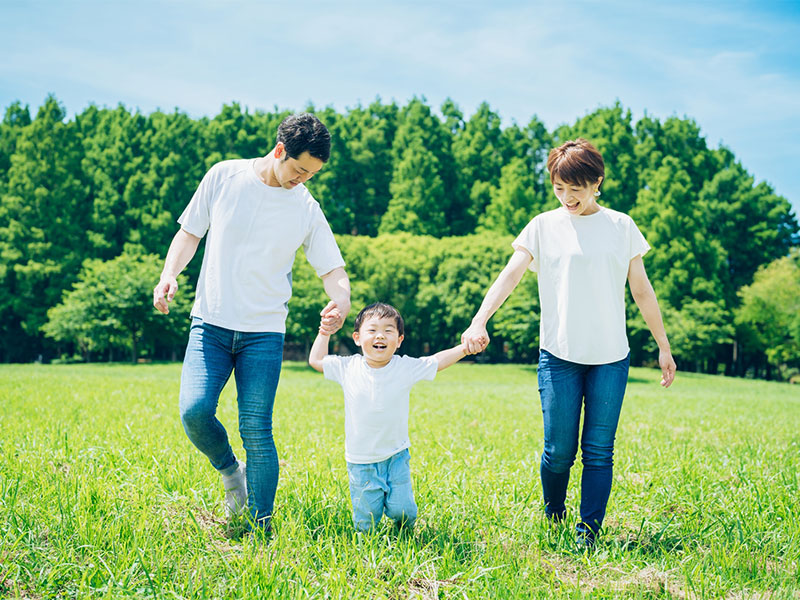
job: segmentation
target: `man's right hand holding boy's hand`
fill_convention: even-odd
[[[340,312],[338,308],[333,308],[322,315],[319,329],[319,333],[326,336],[330,336],[340,329],[343,320]]]

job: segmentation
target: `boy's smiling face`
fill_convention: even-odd
[[[368,317],[362,322],[359,330],[353,333],[353,338],[357,346],[360,346],[367,363],[370,367],[379,368],[388,364],[395,352],[400,346],[404,338],[398,331],[396,320],[391,317]]]

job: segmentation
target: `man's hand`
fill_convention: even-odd
[[[490,339],[485,326],[477,325],[473,323],[461,336],[461,341],[465,348],[466,354],[476,354],[485,350],[489,343]]]
[[[164,314],[169,314],[169,304],[173,299],[178,287],[176,279],[174,278],[162,276],[158,284],[154,289],[153,293],[154,297],[153,303],[155,308],[160,312]]]
[[[346,316],[335,301],[331,300],[321,312],[320,314],[321,318],[320,333],[322,333],[329,336],[338,331],[343,326]]]
[[[330,336],[341,328],[343,321],[341,314],[337,307],[327,313],[327,315],[321,317],[321,320],[319,329],[319,333],[326,336]]]

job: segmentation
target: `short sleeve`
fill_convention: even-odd
[[[438,369],[438,361],[432,356],[417,358],[407,356],[403,356],[401,360],[404,371],[404,377],[413,383],[424,380],[433,380],[436,376]]]
[[[514,250],[524,249],[534,258],[529,265],[528,269],[534,272],[538,271],[539,242],[538,229],[538,222],[534,217],[526,226],[512,243]]]
[[[330,227],[319,205],[315,202],[312,209],[312,217],[308,232],[303,243],[304,252],[308,261],[319,276],[325,275],[336,268],[343,267],[345,263]]]
[[[650,246],[637,226],[634,221],[630,218],[629,247],[629,261],[639,255],[643,256],[650,250]]]
[[[203,237],[209,228],[210,224],[211,207],[213,199],[217,186],[218,174],[219,168],[217,163],[206,173],[188,205],[178,219],[178,222],[184,230],[197,237]]]
[[[322,361],[323,370],[323,374],[326,379],[334,381],[342,385],[345,357],[329,354],[324,357]]]

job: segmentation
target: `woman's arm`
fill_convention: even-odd
[[[641,255],[637,255],[630,261],[628,276],[628,280],[632,295],[645,321],[659,348],[659,364],[662,370],[661,386],[669,387],[675,378],[676,365],[672,355],[655,292],[647,276]]]
[[[516,249],[507,264],[489,289],[478,311],[474,317],[470,326],[462,335],[461,340],[468,355],[483,351],[490,341],[486,327],[489,320],[504,302],[519,283],[528,267],[533,259],[530,253],[523,249]]]

